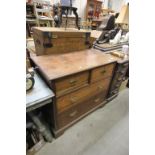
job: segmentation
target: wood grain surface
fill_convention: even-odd
[[[84,71],[90,69],[100,66],[115,62],[117,61],[116,57],[112,57],[111,55],[104,54],[104,53],[94,49],[89,49],[87,50],[63,54],[55,54],[49,55],[37,56],[33,53],[30,54],[30,56],[33,61],[46,76],[47,78],[48,76],[48,80],[52,80],[56,79],[69,75]]]
[[[94,84],[92,84],[83,88],[68,94],[59,98],[57,98],[57,107],[58,113],[64,111],[66,109],[71,108],[69,107],[74,106],[79,103],[80,103],[85,100],[89,99],[90,97],[96,95],[94,94],[98,94],[103,91],[106,92],[107,92],[111,79],[112,78],[106,78],[108,79],[101,80]]]
[[[66,28],[68,29],[61,28],[43,27],[34,27],[33,30],[33,36],[35,44],[36,52],[37,55],[39,56],[39,55],[65,53],[82,50],[89,49],[90,45],[90,35],[91,35],[90,31],[84,30],[79,30],[72,28]],[[47,45],[49,46],[44,46]]]
[[[59,28],[49,27],[35,27],[32,29],[37,29],[37,30],[45,32],[49,31],[50,32],[64,32],[62,33],[69,32],[78,32],[76,33],[83,32],[92,32],[90,30],[86,30],[82,29],[79,30],[75,28],[65,28],[67,29],[63,28]]]
[[[61,128],[66,125],[70,123],[79,117],[86,113],[90,110],[97,106],[98,105],[102,104],[103,100],[104,101],[106,94],[106,92],[102,91],[101,93],[97,94],[96,95],[91,97],[84,101],[78,104],[73,107],[70,108],[59,115],[57,119],[58,123],[58,128]]]
[[[110,64],[96,68],[91,71],[91,77],[90,81],[93,82],[98,81],[102,79],[106,78],[110,76],[112,76],[113,71],[115,66],[115,64]]]

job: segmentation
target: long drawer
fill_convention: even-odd
[[[97,94],[89,99],[80,103],[64,112],[57,116],[59,117],[57,118],[58,124],[58,128],[61,128],[66,125],[70,123],[76,119],[90,110],[96,106],[100,104],[104,101],[106,96],[106,92],[104,91],[102,91],[98,94]]]
[[[105,79],[104,79],[97,82],[93,84],[90,84],[90,85],[76,91],[74,91],[74,92],[58,98],[57,99],[56,103],[57,107],[57,112],[60,113],[71,107],[76,105],[77,104],[81,103],[82,101],[86,100],[92,96],[94,96],[94,95],[99,93],[103,91],[107,91],[108,90],[111,79],[109,78]]]
[[[112,75],[115,65],[113,62],[112,64],[110,64],[96,68],[92,70],[91,75],[91,82],[94,82],[108,77],[112,76]]]
[[[89,72],[87,71],[85,72],[84,72],[68,76],[64,78],[56,80],[55,82],[56,90],[56,95],[59,96],[63,95],[74,89],[79,88],[88,84]]]

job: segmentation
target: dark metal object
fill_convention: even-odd
[[[44,122],[40,120],[38,116],[34,114],[36,113],[32,112],[29,112],[28,114],[34,123],[37,127],[37,128],[41,134],[42,134],[46,141],[47,139],[48,142],[52,142],[52,135],[49,129],[44,123]]]
[[[86,35],[85,44],[90,46],[91,48],[91,44],[89,40],[90,40],[90,33],[86,33]]]
[[[115,28],[115,16],[114,15],[110,15],[105,17],[104,18],[102,22],[98,28],[98,30],[107,31],[111,30]]]
[[[43,45],[45,49],[46,48],[51,48],[53,46],[52,41],[52,33],[50,32],[44,32],[43,34],[45,39],[46,37],[47,39],[47,41],[44,41]]]
[[[80,26],[78,24],[78,19],[77,8],[70,6],[61,6],[60,9],[61,7],[60,21],[60,26],[62,22],[62,15],[64,14],[66,17],[66,22],[65,29],[67,27],[67,23],[69,11],[72,12],[72,10],[76,18],[76,25],[79,30],[80,30]]]
[[[105,32],[104,30],[98,39],[97,38],[97,43],[100,44],[106,43],[110,41],[109,40],[114,38],[120,29],[119,28],[115,28],[115,29],[108,31]]]

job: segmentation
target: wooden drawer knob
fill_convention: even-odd
[[[68,82],[71,84],[76,84],[77,80],[73,79]]]
[[[99,73],[103,74],[106,73],[106,70],[104,70]]]
[[[70,99],[71,103],[73,103],[77,102],[78,99],[74,97]]]
[[[104,88],[103,86],[98,86],[98,90],[99,88],[100,90]]]
[[[96,103],[100,101],[100,98],[98,98],[93,101]]]
[[[77,113],[77,110],[69,114],[70,117],[74,117]]]

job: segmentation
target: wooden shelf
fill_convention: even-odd
[[[86,15],[86,19],[92,18],[96,17],[94,18],[98,18],[100,13],[101,13],[102,5],[102,1],[100,0],[87,0]]]

